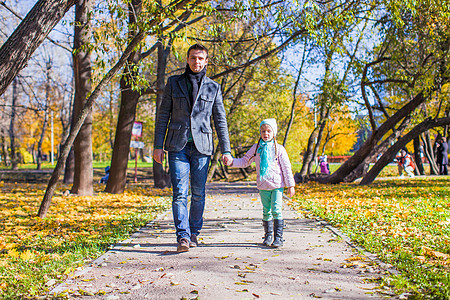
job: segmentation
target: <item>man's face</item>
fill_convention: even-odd
[[[204,69],[208,62],[207,54],[206,51],[196,49],[192,49],[189,53],[189,55],[187,58],[187,63],[192,71],[195,73],[198,73]]]

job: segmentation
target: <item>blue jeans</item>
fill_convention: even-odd
[[[183,238],[190,239],[191,234],[198,235],[203,225],[203,215],[205,204],[205,188],[210,160],[210,156],[202,154],[197,150],[193,142],[188,142],[186,146],[179,152],[169,152],[169,165],[171,180],[173,188],[173,196],[172,207],[173,217],[176,229],[177,241]],[[189,176],[190,177],[191,195],[191,201],[188,213],[188,209]]]

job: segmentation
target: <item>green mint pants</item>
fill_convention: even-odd
[[[283,187],[278,189],[270,190],[259,190],[261,200],[263,207],[263,221],[269,221],[273,219],[282,219],[282,205]]]

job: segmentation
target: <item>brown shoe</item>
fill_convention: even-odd
[[[186,238],[181,238],[178,242],[177,248],[177,252],[185,252],[189,251],[189,244],[190,244],[188,239]]]
[[[197,237],[196,235],[192,234],[190,238],[190,241],[189,246],[192,247],[196,247],[198,246],[198,242]]]

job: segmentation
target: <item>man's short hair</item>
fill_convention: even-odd
[[[208,49],[203,45],[199,43],[197,43],[189,47],[188,51],[187,52],[187,57],[189,57],[189,54],[191,50],[201,50],[206,52],[206,57],[208,57]]]

